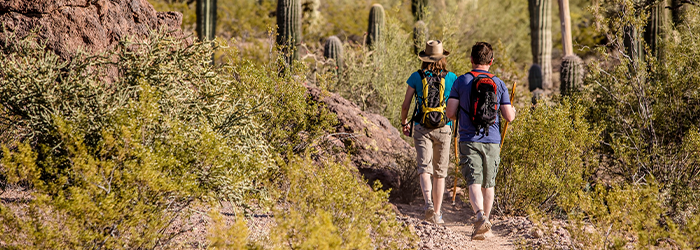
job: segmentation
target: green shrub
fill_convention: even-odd
[[[501,152],[501,162],[497,179],[498,186],[496,190],[498,199],[497,209],[506,213],[517,212],[521,213],[530,210],[552,212],[568,211],[581,190],[587,185],[587,178],[596,165],[593,151],[599,130],[591,127],[584,117],[586,110],[581,104],[573,101],[565,100],[555,105],[539,104],[531,110],[524,109],[519,112],[516,120],[511,124]]]
[[[273,241],[279,244],[290,244],[289,247],[301,249],[370,249],[374,248],[387,249],[394,249],[414,247],[415,235],[410,234],[407,228],[397,222],[393,211],[388,203],[389,193],[382,190],[377,182],[373,192],[360,177],[358,170],[346,164],[339,164],[328,162],[318,164],[306,159],[293,159],[282,167],[285,177],[280,195],[282,201],[289,205],[275,211],[277,226],[272,231]]]
[[[28,202],[27,215],[14,214],[2,206],[2,241],[10,247],[28,244],[35,248],[144,248],[163,247],[175,235],[188,228],[170,228],[171,220],[187,218],[190,204],[224,198],[242,207],[253,199],[264,201],[266,196],[261,181],[273,168],[269,145],[262,135],[262,126],[255,122],[258,112],[263,112],[261,99],[243,99],[233,86],[240,84],[221,75],[207,64],[205,59],[212,49],[200,44],[186,46],[160,35],[154,35],[141,42],[122,41],[114,50],[98,56],[77,55],[70,61],[60,61],[58,56],[33,41],[32,37],[16,40],[14,46],[6,46],[0,57],[2,61],[0,92],[3,109],[0,115],[11,136],[12,141],[4,141],[0,173],[10,184],[25,183],[34,198]],[[107,74],[118,73],[114,79]]]
[[[570,214],[570,219],[576,226],[571,228],[574,237],[583,249],[599,249],[603,248],[616,249],[624,249],[629,246],[639,247],[659,244],[659,240],[668,237],[668,233],[659,222],[664,220],[662,215],[663,209],[658,185],[651,179],[650,184],[603,187],[605,185],[596,185],[594,189],[582,196],[577,205],[581,210]]]
[[[591,100],[592,107],[589,119],[605,128],[601,153],[606,156],[604,165],[612,166],[604,169],[606,175],[617,181],[628,183],[637,183],[652,175],[657,180],[663,192],[670,192],[665,205],[672,217],[679,219],[684,216],[680,214],[700,207],[696,194],[700,188],[700,184],[697,180],[697,169],[700,164],[693,156],[698,150],[683,146],[692,142],[700,120],[696,103],[700,103],[700,96],[697,91],[700,86],[700,79],[692,68],[696,68],[700,63],[697,57],[688,55],[697,50],[698,39],[691,33],[700,31],[700,25],[692,24],[685,30],[677,30],[674,38],[665,40],[661,44],[669,56],[663,64],[648,52],[644,62],[638,62],[637,67],[626,56],[602,51],[601,56],[604,60],[592,64],[591,73],[587,81],[591,87],[587,98]],[[625,23],[642,24],[648,10],[641,6],[636,6],[621,0],[619,4],[642,13],[641,15],[626,15],[619,13],[606,17],[601,16],[601,22],[612,37],[622,38]],[[613,39],[612,47],[623,48],[622,39]]]

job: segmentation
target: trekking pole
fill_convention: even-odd
[[[458,169],[459,165],[459,151],[458,147],[459,133],[458,120],[455,120],[454,125],[453,132],[455,136],[454,137],[454,141],[455,163],[455,173],[453,189],[452,204],[452,206],[455,206],[456,195],[457,189],[457,182],[459,175]]]
[[[504,142],[508,127],[509,122],[507,121],[506,120],[504,127],[504,129],[499,147],[503,147],[502,146]],[[517,82],[518,81],[514,82],[513,88],[511,92],[510,99],[511,105],[513,105],[514,98],[515,92],[517,86]]]

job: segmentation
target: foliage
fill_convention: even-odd
[[[496,189],[498,200],[497,209],[503,213],[522,212],[533,210],[552,212],[567,211],[570,203],[586,185],[587,181],[586,177],[595,167],[595,161],[592,150],[594,147],[599,130],[591,127],[584,117],[586,110],[581,104],[574,101],[564,100],[558,104],[539,104],[530,110],[524,110],[519,113],[517,118],[512,124],[501,153],[501,162],[497,182],[500,188]]]
[[[293,159],[281,169],[286,177],[281,195],[283,201],[289,203],[288,207],[278,209],[275,214],[278,225],[271,234],[277,244],[287,244],[296,249],[370,249],[374,248],[387,249],[407,248],[413,244],[415,235],[411,235],[408,230],[396,221],[393,211],[386,201],[390,193],[381,190],[381,186],[376,182],[373,192],[361,178],[356,168],[350,168],[346,165],[326,162],[320,164],[314,163],[307,159]]]
[[[700,25],[691,25],[689,31],[677,31],[675,38],[666,40],[661,44],[670,56],[662,63],[657,61],[649,49],[645,60],[634,65],[627,56],[614,53],[602,53],[605,61],[593,64],[588,82],[592,87],[588,97],[595,102],[589,118],[605,128],[604,146],[600,149],[607,159],[606,165],[615,166],[606,169],[606,173],[627,183],[637,183],[644,180],[646,176],[652,176],[659,182],[661,190],[674,192],[668,198],[670,207],[677,207],[678,199],[691,202],[685,205],[698,210],[699,202],[689,200],[681,193],[675,193],[682,190],[700,190],[700,185],[697,181],[699,174],[700,162],[690,156],[695,154],[696,150],[681,146],[692,141],[693,132],[697,130],[696,124],[700,124],[700,118],[697,114],[700,97],[697,92],[700,85],[696,72],[687,67],[695,67],[700,63],[695,56],[698,40],[690,33],[700,31]],[[600,21],[607,24],[613,47],[622,48],[620,43],[625,23],[642,23],[637,15],[616,14]],[[667,211],[675,216],[683,210],[673,210]],[[629,8],[636,7],[625,1],[620,1]],[[621,64],[603,63],[615,60]]]
[[[57,131],[57,119],[70,125],[71,133],[83,135],[79,140],[91,149],[105,142],[104,133],[114,133],[121,130],[121,121],[129,117],[151,121],[142,124],[142,144],[152,146],[172,136],[171,130],[181,128],[192,133],[181,133],[183,140],[209,136],[204,132],[217,134],[230,150],[237,148],[235,155],[233,151],[221,152],[247,167],[239,169],[245,175],[260,176],[267,171],[265,167],[269,148],[259,133],[261,127],[251,121],[262,100],[252,100],[246,103],[241,102],[233,90],[234,82],[223,77],[215,77],[216,72],[206,62],[202,56],[210,49],[200,44],[188,47],[156,34],[141,42],[124,41],[105,55],[89,56],[78,54],[70,62],[60,62],[58,56],[44,50],[43,46],[33,42],[30,36],[17,42],[15,46],[6,47],[2,57],[2,84],[0,92],[4,109],[0,119],[10,128],[10,133],[19,136],[19,142],[29,142],[36,150],[46,146],[52,150],[39,151],[38,161],[43,161],[55,156],[64,157],[64,139]],[[204,167],[199,174],[229,198],[241,201],[241,190],[257,190],[251,180],[235,180],[210,173]],[[42,171],[41,180],[60,179],[61,172]],[[132,113],[142,108],[144,118],[133,117]],[[131,104],[156,105],[153,110]],[[68,162],[61,162],[57,167],[70,168]],[[154,100],[145,99],[147,93],[153,96]],[[194,126],[203,130],[188,129]],[[193,161],[188,164],[199,164]]]
[[[248,62],[235,61],[222,67],[213,68],[206,62],[212,49],[202,44],[186,46],[160,35],[154,35],[141,43],[125,41],[104,55],[90,56],[79,54],[69,61],[63,61],[34,42],[32,37],[16,41],[15,46],[6,46],[3,54],[0,92],[3,107],[0,118],[8,136],[1,156],[0,173],[10,184],[25,183],[37,198],[29,201],[31,216],[23,217],[3,208],[3,226],[3,240],[9,244],[32,243],[38,248],[53,246],[61,248],[94,247],[113,248],[117,246],[148,247],[162,246],[180,232],[170,230],[171,220],[187,217],[190,203],[224,199],[244,207],[251,202],[267,202],[264,178],[275,170],[273,158],[276,152],[305,151],[307,136],[327,132],[335,118],[305,97],[305,88],[290,75],[280,76],[269,67],[258,67]],[[44,215],[39,211],[54,211],[52,216]]]

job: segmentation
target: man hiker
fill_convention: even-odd
[[[447,62],[446,58],[450,53],[443,49],[443,44],[439,41],[427,41],[425,50],[419,53],[419,58],[422,62],[421,69],[411,75],[407,81],[408,86],[402,106],[401,119],[404,134],[409,137],[412,131],[417,154],[416,159],[421,189],[425,203],[424,207],[425,219],[434,223],[440,224],[444,223],[441,212],[441,207],[448,169],[451,134],[450,122],[445,113],[446,101],[457,75],[446,70]],[[415,112],[409,121],[407,117],[412,99],[415,94],[416,105]]]
[[[490,73],[489,69],[493,62],[494,54],[491,45],[485,42],[477,42],[472,48],[471,55],[472,71],[457,78],[450,93],[446,113],[451,120],[459,119],[459,153],[461,170],[469,188],[469,197],[472,208],[476,215],[472,239],[479,240],[485,239],[485,235],[491,228],[489,217],[493,205],[495,193],[495,181],[500,161],[500,120],[497,112],[499,111],[505,120],[511,122],[515,117],[515,110],[511,104],[508,90],[504,82]]]

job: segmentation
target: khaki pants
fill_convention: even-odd
[[[428,173],[438,178],[446,178],[448,171],[450,143],[452,131],[450,126],[445,126],[435,129],[427,129],[416,123],[414,130],[413,137],[417,155],[416,159],[418,167],[418,174]]]

